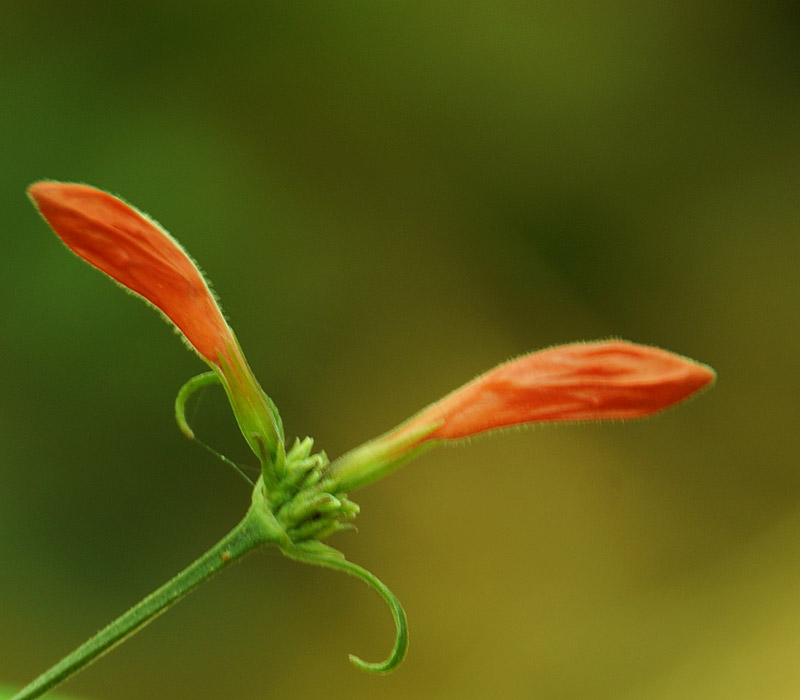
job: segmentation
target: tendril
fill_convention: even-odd
[[[215,372],[209,371],[196,376],[188,380],[180,389],[175,401],[175,417],[181,432],[190,439],[195,439],[195,435],[187,420],[185,411],[187,402],[190,397],[200,389],[220,381]]]
[[[197,443],[212,454],[230,466],[252,486],[254,482],[237,463],[196,437],[186,417],[186,404],[189,398],[199,390],[215,383],[220,383],[220,379],[215,372],[209,371],[193,377],[184,384],[179,391],[175,401],[175,415],[179,428],[184,435]]]
[[[281,548],[285,555],[295,560],[344,572],[361,580],[378,593],[390,609],[394,620],[396,631],[394,646],[388,657],[380,662],[367,662],[352,653],[348,658],[358,668],[369,673],[386,674],[398,667],[405,657],[408,647],[408,632],[406,615],[398,599],[384,583],[368,570],[348,560],[339,551],[317,541],[309,541],[292,548]]]

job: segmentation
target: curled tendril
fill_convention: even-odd
[[[190,439],[195,439],[195,435],[186,418],[185,410],[188,399],[198,390],[214,383],[220,383],[218,375],[214,371],[209,371],[196,376],[190,379],[183,385],[179,391],[175,401],[175,417],[181,432]]]
[[[408,649],[408,634],[406,614],[397,598],[386,585],[373,574],[359,565],[349,561],[339,551],[317,541],[309,541],[292,548],[282,548],[283,553],[290,558],[306,563],[342,571],[361,580],[378,593],[390,609],[396,626],[396,634],[393,650],[387,658],[380,662],[366,662],[356,655],[350,654],[349,659],[358,668],[369,673],[386,674],[398,667],[405,657]]]
[[[222,461],[229,465],[253,487],[254,482],[242,469],[238,464],[197,438],[186,417],[186,404],[190,397],[199,390],[214,383],[222,383],[219,377],[213,370],[196,376],[190,379],[181,387],[175,401],[175,417],[180,430],[185,436],[199,444]]]

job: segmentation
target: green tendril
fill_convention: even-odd
[[[350,661],[358,668],[364,671],[377,674],[386,674],[396,669],[405,658],[408,648],[408,632],[406,614],[398,599],[384,583],[368,570],[348,560],[339,551],[317,541],[309,541],[290,549],[282,548],[283,553],[288,557],[304,563],[325,567],[344,572],[364,582],[379,594],[391,611],[396,629],[394,648],[387,658],[380,662],[367,662],[353,654],[349,654]]]
[[[221,383],[218,376],[214,371],[209,371],[196,376],[190,379],[183,385],[179,391],[175,401],[175,417],[181,432],[190,439],[195,440],[195,435],[186,418],[185,410],[188,399],[200,389],[215,383]]]
[[[254,481],[243,470],[238,464],[206,443],[197,438],[186,417],[186,405],[189,398],[199,390],[215,383],[222,384],[219,377],[215,372],[211,371],[196,376],[187,381],[180,389],[175,401],[175,418],[182,433],[191,440],[196,442],[205,449],[225,463],[229,465],[249,484],[253,487]]]

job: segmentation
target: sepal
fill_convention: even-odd
[[[325,475],[323,486],[326,490],[337,491],[351,491],[380,479],[437,444],[434,440],[422,441],[441,426],[438,421],[402,433],[397,429],[380,437],[363,444],[338,458],[333,462]]]

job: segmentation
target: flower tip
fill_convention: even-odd
[[[25,191],[37,207],[43,204],[49,203],[53,203],[61,196],[66,195],[75,188],[83,188],[92,189],[87,186],[74,183],[67,183],[51,180],[43,180],[32,183]]]
[[[610,381],[599,387],[602,407],[591,419],[644,417],[659,412],[684,401],[713,386],[717,377],[716,372],[710,366],[679,354],[656,347],[621,340],[587,342],[584,347],[588,358],[601,359],[610,373],[608,377]]]
[[[37,181],[32,183],[26,188],[26,192],[29,197],[35,201],[36,201],[38,193],[42,190],[42,188],[46,183],[46,181]]]
[[[54,181],[42,180],[31,183],[26,189],[27,194],[33,199],[37,199],[40,194],[47,191]]]
[[[53,189],[52,185],[56,183],[49,181],[37,181],[28,186],[26,193],[36,208],[41,211],[42,204],[48,199],[48,195]]]
[[[27,187],[26,193],[35,207],[57,234],[70,248],[70,229],[77,225],[77,220],[98,213],[102,216],[103,209],[107,209],[110,203],[116,200],[112,195],[89,185],[51,180],[36,181]]]
[[[691,374],[692,386],[691,390],[688,395],[692,395],[698,392],[704,391],[712,387],[717,382],[717,373],[713,368],[703,363],[688,359],[686,360],[693,365]]]

